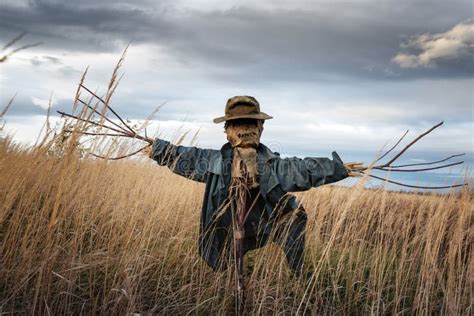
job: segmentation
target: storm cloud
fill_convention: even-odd
[[[409,78],[448,76],[469,76],[473,70],[472,64],[444,63],[436,71],[424,68],[408,71],[389,62],[394,56],[399,65],[406,66],[415,55],[402,55],[399,48],[410,38],[445,32],[471,16],[473,4],[469,1],[453,1],[447,4],[443,1],[365,1],[349,5],[345,1],[299,2],[300,6],[280,2],[280,7],[249,2],[228,2],[228,6],[218,10],[203,9],[170,1],[161,1],[157,4],[144,1],[134,1],[132,5],[121,1],[102,1],[98,3],[87,1],[72,3],[61,1],[35,1],[22,3],[5,1],[0,11],[0,26],[4,39],[15,32],[27,31],[34,37],[46,43],[49,48],[61,51],[109,51],[118,52],[129,42],[154,45],[190,67],[211,67],[210,74],[225,80],[242,80],[250,72],[260,80],[301,80],[305,81],[331,80],[348,77],[394,80]],[[423,45],[422,40],[410,40],[410,45]]]

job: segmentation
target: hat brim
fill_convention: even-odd
[[[217,124],[220,123],[227,121],[239,119],[258,119],[263,120],[272,119],[273,117],[268,115],[268,114],[261,112],[257,114],[251,114],[235,116],[227,116],[219,117],[214,119],[213,122]]]

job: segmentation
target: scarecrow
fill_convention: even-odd
[[[213,270],[220,271],[227,269],[230,262],[235,268],[237,292],[236,301],[238,314],[242,314],[245,300],[243,259],[246,252],[264,246],[270,241],[277,241],[284,251],[289,268],[297,277],[303,269],[303,254],[305,238],[306,212],[292,193],[339,181],[347,177],[367,176],[405,187],[428,189],[444,189],[462,186],[466,183],[443,186],[418,186],[395,181],[370,174],[371,170],[391,172],[417,172],[444,168],[460,164],[464,161],[442,164],[446,161],[465,154],[455,155],[436,161],[398,165],[393,165],[410,147],[443,123],[439,123],[417,137],[385,163],[379,163],[400,144],[408,131],[388,150],[368,166],[358,163],[344,163],[335,151],[331,158],[282,158],[260,142],[265,120],[273,118],[260,110],[260,105],[253,96],[238,96],[228,99],[225,110],[225,116],[214,119],[214,123],[223,123],[228,142],[219,150],[205,149],[175,145],[158,138],[154,139],[141,135],[109,105],[110,94],[104,99],[83,85],[82,78],[75,101],[83,105],[79,115],[58,111],[62,116],[74,119],[77,123],[64,132],[90,136],[123,137],[143,141],[146,145],[128,154],[116,157],[102,156],[90,153],[96,157],[116,160],[129,157],[149,149],[149,156],[162,166],[167,166],[175,173],[206,184],[201,216],[198,247],[200,255]],[[82,100],[78,92],[83,89],[98,101],[94,106]],[[113,120],[107,116],[109,110],[118,120]],[[102,109],[98,109],[98,104],[103,104]],[[90,127],[99,129],[91,132]]]
[[[225,116],[214,119],[215,123],[225,123],[224,127],[228,142],[219,150],[214,150],[172,145],[167,141],[160,139],[155,140],[151,157],[163,166],[167,166],[174,172],[193,180],[206,183],[201,217],[199,239],[199,254],[213,270],[224,270],[229,262],[228,256],[232,255],[236,266],[239,301],[243,302],[244,285],[243,278],[243,258],[246,252],[265,245],[271,235],[279,235],[278,241],[284,250],[289,267],[298,276],[301,272],[303,263],[304,233],[306,215],[302,206],[298,204],[296,197],[287,192],[302,191],[325,184],[332,183],[346,178],[351,171],[351,165],[344,165],[337,153],[333,152],[333,159],[323,158],[282,158],[260,142],[265,120],[273,118],[261,111],[258,101],[250,96],[236,96],[227,101]],[[278,225],[279,233],[275,234],[272,230],[280,220],[288,217],[286,225]]]

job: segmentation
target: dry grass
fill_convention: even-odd
[[[147,161],[121,161],[110,163],[97,160],[79,159],[73,150],[61,156],[48,155],[46,148],[19,148],[6,139],[0,141],[0,302],[2,311],[14,314],[124,314],[134,312],[156,312],[162,314],[233,314],[233,296],[234,280],[231,272],[213,273],[198,256],[196,244],[203,186],[180,177]],[[473,217],[472,196],[467,192],[441,196],[417,195],[328,186],[311,190],[299,195],[308,212],[307,238],[304,275],[299,279],[292,278],[288,270],[281,250],[273,244],[247,255],[248,302],[246,308],[249,314],[293,314],[306,312],[332,314],[472,314],[473,244]]]

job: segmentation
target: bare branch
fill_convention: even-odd
[[[416,138],[410,143],[406,146],[396,155],[388,162],[382,165],[375,167],[389,167],[391,163],[392,163],[397,160],[400,156],[414,144],[423,137],[425,136],[435,129],[443,124],[445,122],[441,122],[431,128],[427,131],[420,135]]]
[[[80,86],[104,104],[122,123],[128,129],[133,133],[135,133],[135,132],[122,118],[108,103],[96,94],[86,87],[81,83]]]
[[[461,161],[459,162],[453,163],[440,166],[432,167],[428,168],[412,169],[400,169],[384,168],[374,167],[373,169],[385,171],[396,172],[416,172],[432,170],[440,169],[449,167],[462,164],[465,161]]]
[[[68,114],[64,112],[60,111],[57,111],[57,113],[61,114],[61,115],[75,119],[79,121],[85,122],[97,126],[109,129],[110,130],[120,133],[124,133],[121,131],[111,127],[104,124],[97,123],[97,122],[85,119],[74,115]],[[132,136],[130,135],[130,137],[134,137]]]
[[[404,138],[407,134],[408,134],[409,130],[406,130],[406,131],[402,136],[395,144],[394,146],[393,146],[384,154],[373,163],[375,163],[381,160],[385,157],[398,146],[398,145]]]
[[[91,110],[95,113],[99,115],[107,121],[117,127],[121,129],[125,133],[129,133],[128,131],[124,129],[124,127],[114,122],[110,119],[104,115],[96,109],[88,104],[82,100],[81,99],[77,99],[78,103],[79,102]]]
[[[76,132],[77,133],[86,135],[97,136],[107,136],[120,137],[124,137],[131,138],[131,136],[124,134],[103,133],[98,133],[81,131],[67,130],[65,130],[65,132],[72,133]]]
[[[149,145],[147,145],[129,154],[123,156],[113,157],[109,157],[97,155],[93,153],[90,153],[92,156],[103,159],[112,160],[118,160],[130,157],[146,149]]]
[[[406,184],[398,182],[391,180],[385,179],[374,175],[368,174],[368,176],[376,179],[384,181],[401,186],[413,188],[426,189],[445,189],[450,188],[461,187],[467,185],[467,183],[451,185],[449,186],[419,186]]]
[[[404,165],[390,166],[390,168],[399,168],[411,166],[415,166],[430,165],[443,162],[456,157],[464,156],[466,154],[464,153],[460,154],[458,154],[445,158],[444,159],[432,162],[420,163],[406,164]]]

